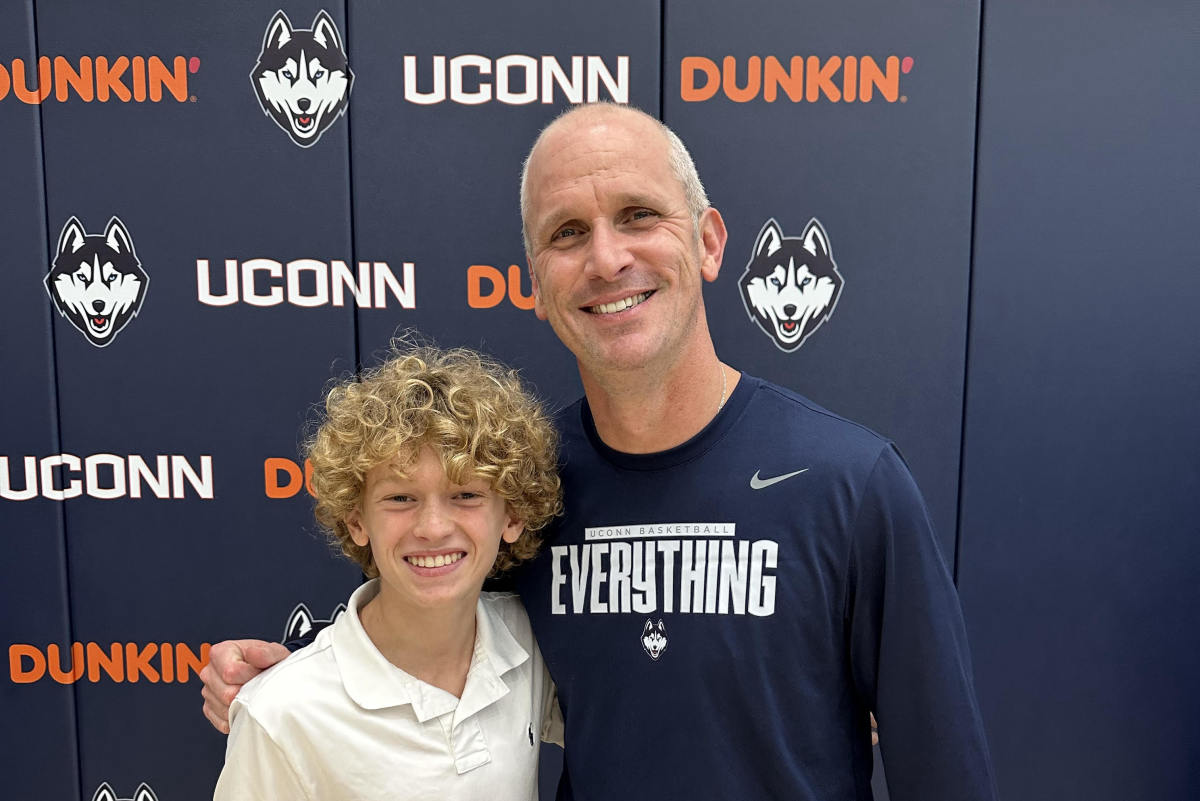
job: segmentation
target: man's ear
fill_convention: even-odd
[[[534,301],[534,311],[538,319],[543,321],[547,320],[547,314],[541,298],[540,285],[534,269],[532,259],[527,255],[527,265]]]
[[[727,239],[727,232],[723,218],[719,211],[713,207],[709,207],[702,212],[699,221],[699,243],[701,274],[705,281],[712,282],[716,280],[722,263],[724,251]]]
[[[361,547],[367,547],[369,544],[369,537],[362,523],[362,516],[359,508],[355,507],[344,517],[343,521],[347,528],[351,536],[352,541],[357,545]]]

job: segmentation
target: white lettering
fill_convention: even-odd
[[[168,471],[168,457],[164,455],[155,456],[156,466],[155,472],[151,472],[145,460],[140,455],[130,455],[129,460],[130,496],[139,499],[142,495],[142,481],[146,482],[154,496],[161,499],[170,498],[170,475]]]
[[[506,104],[519,105],[531,103],[537,100],[539,91],[538,78],[538,61],[531,56],[523,55],[506,55],[496,61],[496,99]],[[510,88],[510,71],[515,68],[523,71],[524,92],[519,93],[512,92]]]
[[[418,92],[417,69],[417,60],[415,56],[407,55],[403,57],[403,66],[405,75],[404,94],[405,100],[413,103],[425,105],[443,102],[446,96],[445,87],[445,56],[437,55],[433,56],[433,89],[427,93]]]
[[[23,456],[24,470],[24,490],[13,490],[9,468],[9,457],[0,455],[0,497],[8,500],[21,501],[34,498],[38,494],[37,459],[32,456]]]
[[[74,454],[64,453],[41,457],[23,456],[25,487],[14,491],[10,467],[10,457],[0,455],[0,497],[9,500],[30,500],[39,494],[46,499],[60,501],[75,498],[85,494],[90,497],[107,500],[129,497],[137,499],[143,496],[143,483],[156,498],[185,498],[189,486],[200,498],[213,499],[214,493],[212,456],[201,455],[198,470],[182,455],[157,455],[153,457],[155,468],[149,467],[148,458],[137,454],[125,456],[108,453],[91,454],[82,459]]]
[[[589,56],[587,60],[588,70],[588,102],[594,102],[599,100],[599,83],[604,83],[613,102],[627,104],[629,95],[629,56],[619,56],[617,60],[618,76],[614,78],[600,56]]]
[[[287,263],[287,294],[288,302],[294,305],[304,307],[315,307],[329,304],[329,281],[328,268],[324,263],[310,259],[299,259]],[[312,273],[315,286],[314,295],[304,295],[301,290],[301,274],[304,271]]]
[[[736,533],[736,524],[731,522],[690,522],[686,523],[651,523],[624,525],[610,525],[584,528],[584,541],[612,539],[636,539],[670,537],[734,537]]]
[[[399,284],[387,263],[383,262],[374,262],[374,279],[375,308],[386,308],[387,303],[384,288],[387,287],[399,302],[402,308],[411,309],[415,308],[415,294],[414,263],[405,261],[402,266],[403,272],[403,285]]]
[[[551,614],[560,615],[565,614],[566,610],[560,596],[560,587],[566,583],[566,576],[562,571],[561,560],[567,556],[568,546],[551,546],[552,577],[551,588]]]
[[[242,282],[242,294],[246,303],[257,306],[264,307],[276,305],[283,302],[283,290],[277,286],[272,286],[266,295],[259,295],[256,291],[255,272],[266,272],[270,278],[277,278],[282,276],[282,266],[279,262],[267,259],[252,259],[243,263]]]
[[[544,55],[539,58],[524,54],[507,54],[493,60],[479,54],[461,54],[449,58],[449,81],[447,81],[447,55],[432,55],[429,91],[422,92],[419,87],[418,58],[412,54],[403,56],[404,84],[404,100],[424,106],[446,101],[449,82],[449,101],[467,105],[478,105],[494,101],[520,106],[540,100],[544,105],[558,102],[559,93],[569,103],[593,102],[601,99],[602,93],[616,103],[629,103],[629,56],[617,56],[615,74],[601,56],[571,56],[569,73],[554,56]],[[468,70],[479,74],[473,88],[468,88],[472,83],[466,75]],[[519,92],[512,88],[522,79],[524,88]]]
[[[89,496],[102,499],[112,499],[126,496],[126,473],[125,460],[118,456],[111,454],[94,454],[89,456],[84,460],[85,470],[85,485]],[[112,476],[112,486],[107,488],[100,485],[99,469],[100,465],[106,465],[110,468]]]
[[[43,497],[53,500],[63,500],[76,497],[82,494],[82,483],[77,479],[73,479],[65,490],[56,487],[54,471],[55,467],[65,466],[74,471],[78,472],[81,463],[78,457],[70,454],[60,454],[47,457],[41,461],[41,480]]]
[[[210,281],[209,262],[205,259],[198,259],[196,263],[197,275],[198,298],[201,303],[212,306],[224,306],[233,304],[238,301],[238,284],[237,279],[238,263],[236,259],[225,259],[225,293],[221,295],[216,295],[210,292]]]
[[[766,540],[754,541],[751,552],[749,611],[754,616],[769,616],[775,612],[775,599],[776,577],[763,575],[764,568],[775,568],[777,563],[778,546],[777,542]]]
[[[584,99],[583,64],[583,56],[571,56],[571,73],[569,79],[556,58],[549,56],[542,56],[541,64],[542,68],[542,104],[549,104],[554,102],[554,85],[557,84],[568,102],[574,104],[582,103]]]
[[[199,476],[188,462],[184,456],[172,455],[171,460],[174,498],[184,498],[184,478],[189,483],[201,498],[210,499],[214,497],[213,487],[212,458],[209,454],[200,456],[201,470]]]
[[[371,307],[371,291],[370,287],[371,271],[369,262],[358,262],[357,267],[357,279],[351,274],[347,265],[344,261],[331,261],[333,273],[332,280],[332,289],[333,305],[337,307],[344,307],[344,294],[345,288],[349,287],[354,295],[356,305],[360,307]]]
[[[452,58],[450,62],[451,74],[451,82],[450,97],[452,101],[469,105],[476,105],[488,102],[491,98],[491,86],[485,83],[480,79],[478,83],[479,87],[476,91],[470,92],[463,89],[463,70],[468,67],[475,68],[480,74],[490,74],[492,67],[491,62],[486,57],[478,55],[460,55]]]
[[[551,614],[568,614],[564,588],[571,582],[570,613],[647,613],[722,614],[769,616],[775,613],[776,576],[766,572],[775,568],[778,561],[778,543],[769,540],[749,541],[683,539],[672,540],[592,543],[552,546]]]

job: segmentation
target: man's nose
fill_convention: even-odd
[[[633,258],[629,250],[629,237],[609,224],[601,223],[592,228],[586,271],[589,276],[611,281],[632,264]]]

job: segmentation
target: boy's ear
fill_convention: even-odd
[[[351,536],[352,541],[357,545],[361,547],[367,547],[369,544],[369,538],[362,524],[362,516],[359,509],[355,507],[344,517],[343,521],[347,528]]]
[[[503,541],[513,545],[519,539],[525,528],[524,522],[516,519],[506,509],[506,523],[502,533],[502,537]]]

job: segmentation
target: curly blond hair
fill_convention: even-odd
[[[391,357],[381,365],[332,387],[326,395],[323,418],[315,435],[305,445],[313,467],[311,483],[316,500],[315,517],[341,551],[371,577],[379,575],[369,547],[356,545],[343,519],[360,505],[368,471],[400,456],[410,467],[424,445],[434,448],[450,480],[459,485],[483,477],[504,500],[512,517],[524,523],[524,530],[516,543],[501,542],[492,576],[534,556],[541,540],[537,532],[562,510],[560,481],[557,472],[557,435],[539,402],[525,389],[516,372],[475,351],[411,345],[404,341],[393,344]]]

